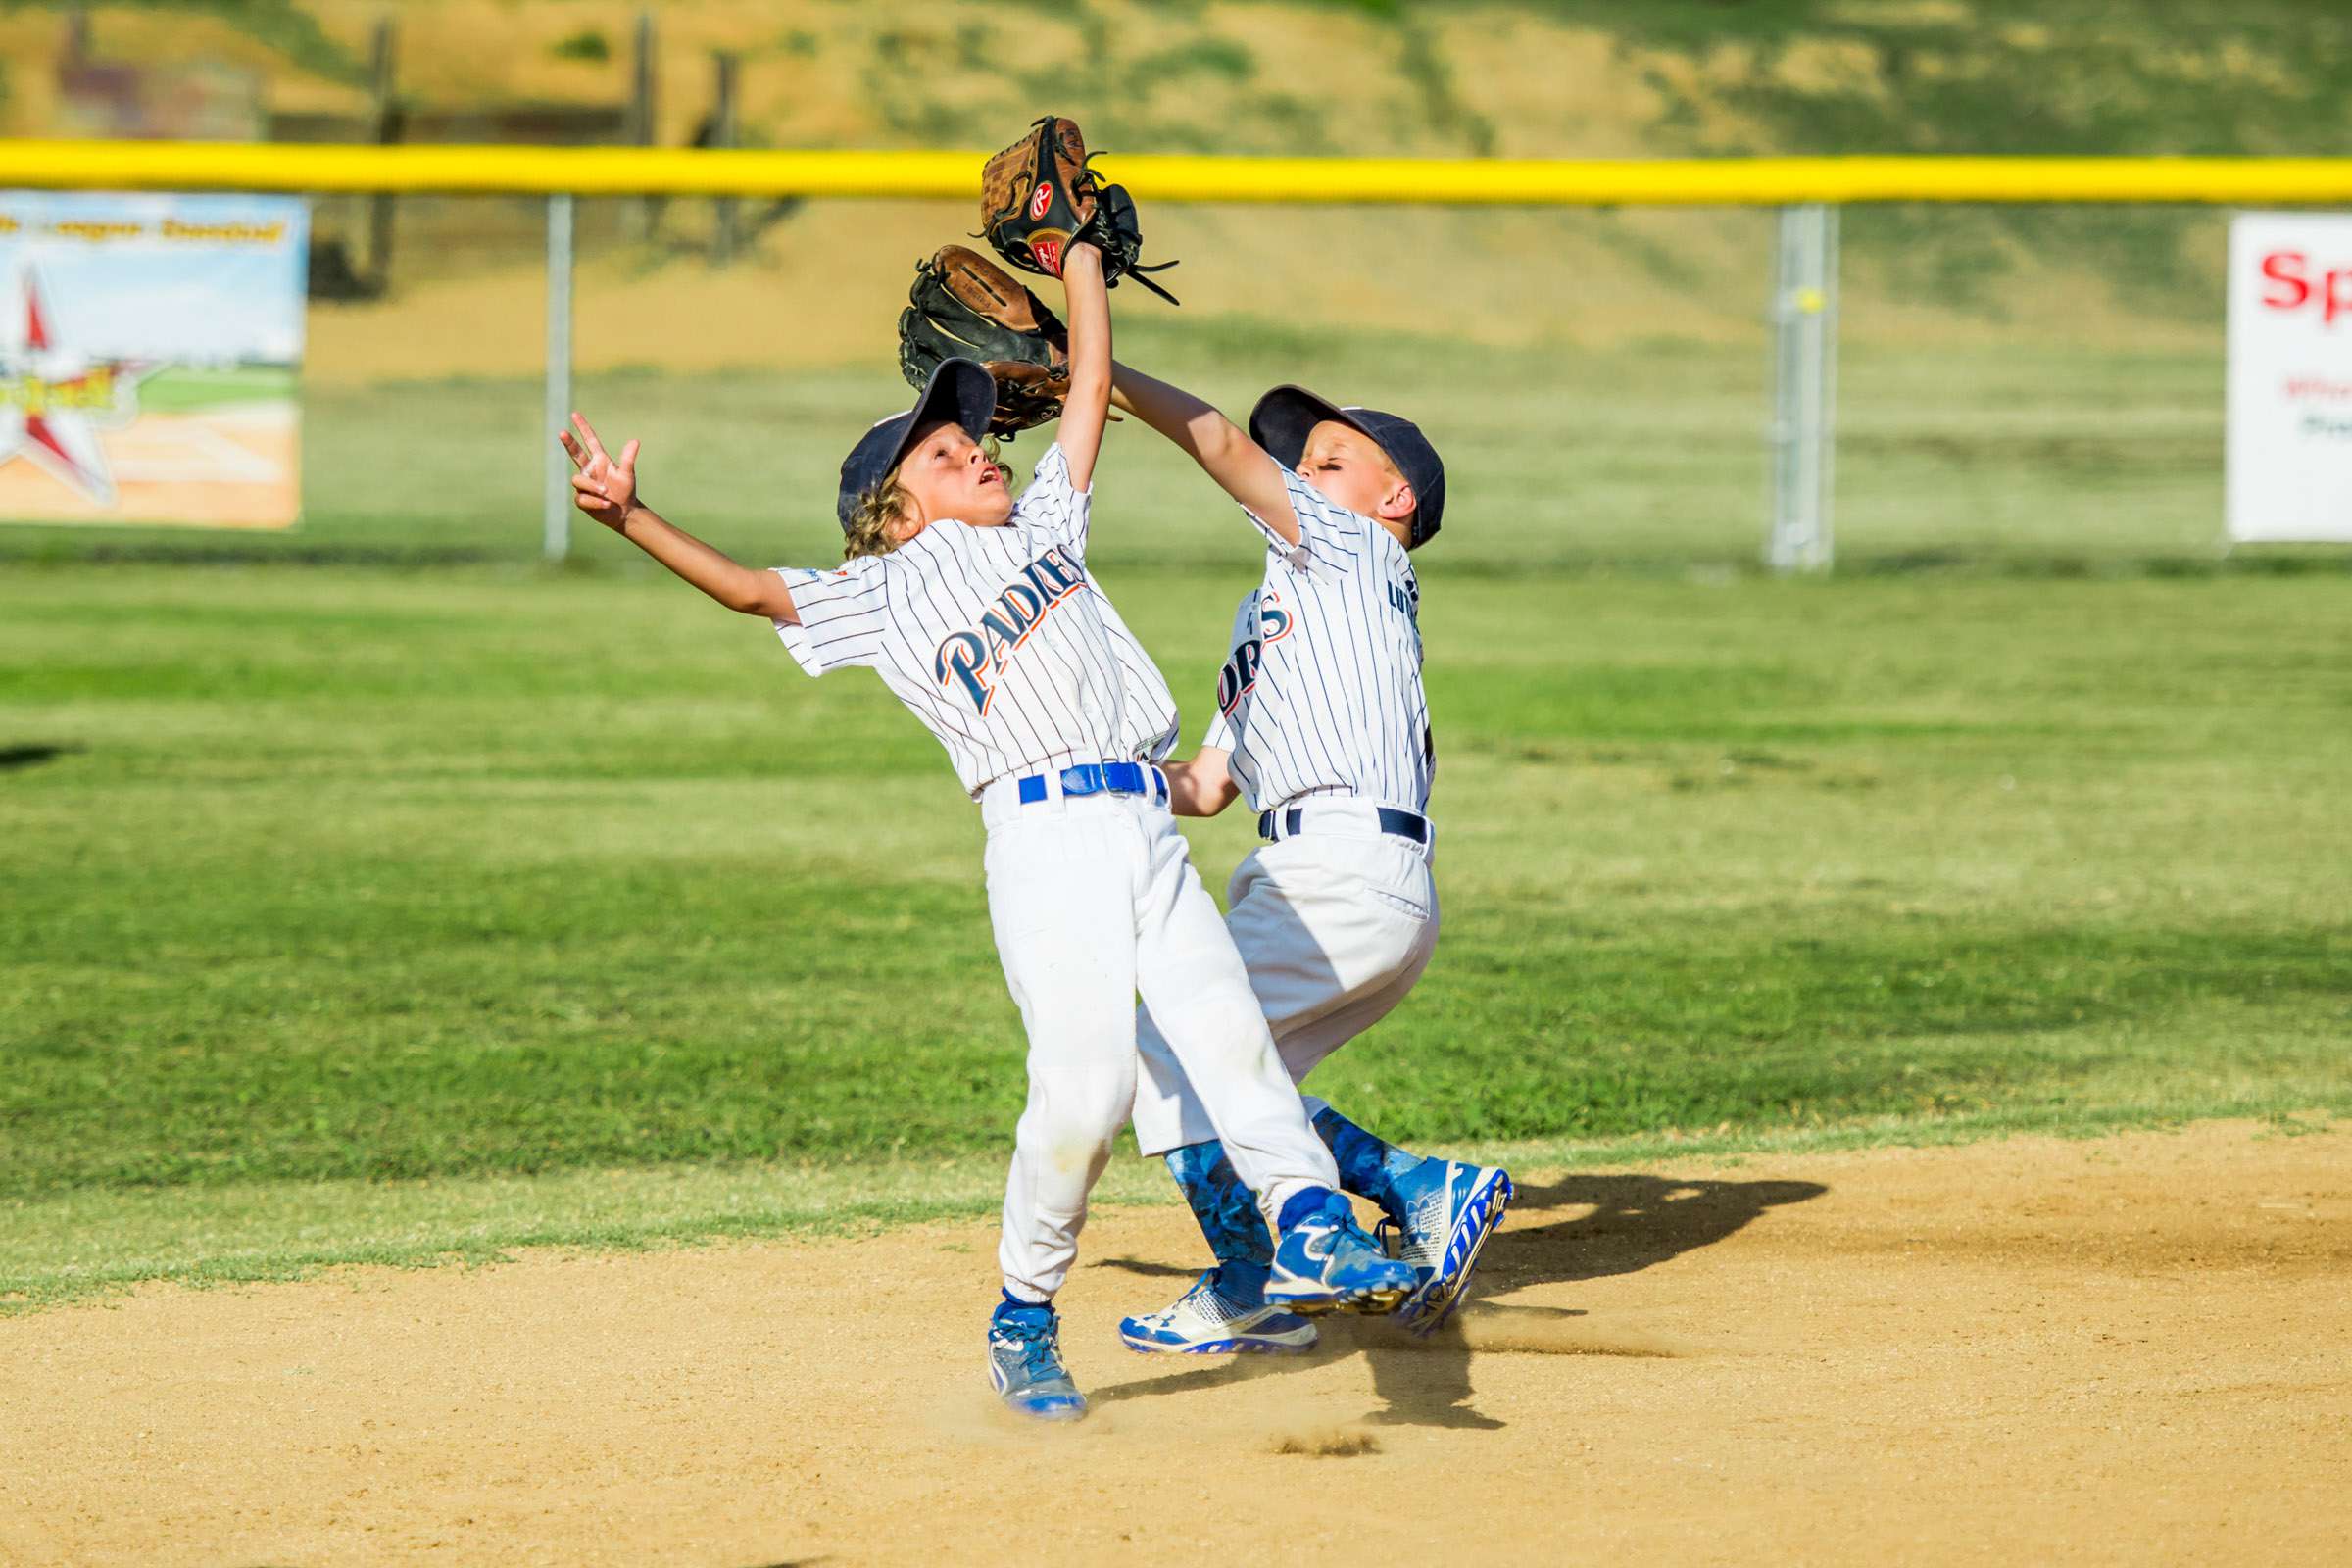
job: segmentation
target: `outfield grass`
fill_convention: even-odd
[[[2352,1108],[2352,828],[2339,804],[2352,745],[2342,554],[2220,555],[2222,374],[2216,220],[2165,210],[1879,208],[1847,215],[1835,583],[1763,582],[1766,220],[1717,228],[1634,215],[1313,216],[1345,267],[1282,272],[1301,213],[1198,214],[1183,313],[1122,303],[1120,352],[1239,408],[1287,373],[1421,416],[1452,464],[1448,529],[1426,563],[1446,939],[1414,1001],[1316,1085],[1396,1135],[1550,1163]],[[535,253],[527,206],[405,205],[402,317],[360,340],[385,362],[330,367],[304,389],[306,524],[289,534],[0,527],[0,1310],[145,1278],[265,1278],[328,1262],[473,1257],[530,1241],[611,1245],[987,1210],[1020,1095],[1018,1031],[990,949],[977,881],[979,832],[934,746],[867,680],[805,681],[762,630],[710,611],[584,523],[570,570],[536,569],[542,421],[535,380],[435,378],[537,296],[418,289]],[[1337,111],[1275,89],[1294,49],[1277,6],[1047,42],[1108,63],[1078,112],[1102,146],[1593,155],[1783,151],[2298,152],[2352,57],[2282,0],[2231,10],[2170,3],[2157,29],[2044,6],[1642,8],[1549,0],[1441,16],[1371,5],[1315,12],[1321,69],[1369,85]],[[611,369],[610,316],[584,310],[580,402],[612,435],[644,437],[648,495],[748,559],[825,561],[839,453],[906,389],[888,368]],[[696,24],[751,60],[746,124],[777,141],[996,142],[1035,83],[973,67],[1002,19],[973,6],[925,33],[847,11],[766,8]],[[1130,424],[1112,432],[1096,564],[1198,717],[1249,546],[1181,463]],[[358,59],[295,3],[239,22],[300,71],[341,81]],[[733,319],[649,248],[627,308],[669,330]],[[510,97],[607,95],[611,80],[510,49],[496,78]],[[142,392],[159,409],[283,390],[283,376],[167,373]],[[972,89],[916,100],[858,85],[911,57]],[[774,237],[837,273],[840,234],[812,208]],[[1213,883],[1250,845],[1240,816],[1194,833]],[[777,266],[757,276],[780,313],[821,281]],[[1110,1197],[1163,1195],[1152,1171],[1123,1165]],[[1581,52],[1551,22],[1605,29],[1612,49]],[[1345,334],[1332,322],[1366,317],[1424,329]],[[1271,270],[1240,293],[1218,254]]]
[[[990,950],[977,881],[979,832],[933,745],[868,681],[807,682],[758,625],[730,622],[583,522],[570,571],[537,570],[535,391],[488,380],[308,392],[308,525],[291,536],[0,529],[0,1294],[37,1302],[138,1277],[233,1278],[554,1241],[609,1243],[985,1210],[1020,1095],[1018,1031]],[[2200,353],[1996,349],[1849,353],[1840,450],[1841,581],[1759,581],[1761,354],[1683,342],[1580,354],[1476,350],[1395,334],[1342,342],[1214,316],[1166,331],[1146,317],[1126,351],[1244,407],[1272,361],[1312,363],[1328,385],[1445,387],[1430,419],[1455,469],[1448,530],[1427,561],[1447,936],[1409,1008],[1327,1068],[1327,1091],[1399,1136],[1549,1160],[1615,1160],[1663,1147],[1736,1149],[2346,1106],[2347,828],[2328,798],[2346,761],[2341,560],[2276,576],[2218,561],[2218,366]],[[590,377],[579,398],[612,433],[645,436],[649,495],[748,559],[824,561],[838,546],[823,505],[840,446],[905,388],[885,371],[664,375],[647,369]],[[1101,483],[1098,567],[1198,715],[1250,546],[1197,477],[1126,426]],[[1249,847],[1240,815],[1195,834],[1213,883]]]
[[[980,832],[935,747],[870,680],[803,678],[764,631],[662,581],[507,571],[21,566],[0,577],[0,1198],[21,1233],[0,1291],[141,1272],[85,1255],[177,1189],[214,1213],[271,1208],[270,1257],[431,1250],[520,1237],[663,1232],[658,1217],[559,1221],[509,1187],[493,1220],[450,1226],[320,1238],[304,1186],[686,1166],[763,1194],[726,1228],[878,1213],[802,1171],[894,1169],[884,1216],[980,1200],[1021,1100],[1019,1030],[990,949],[977,875]],[[2104,1126],[2138,1119],[2352,1108],[2352,923],[2340,784],[2352,752],[2340,577],[2078,580],[1918,575],[1795,584],[1447,572],[1433,557],[1425,617],[1440,746],[1442,953],[1410,1005],[1325,1069],[1319,1090],[1401,1138],[1628,1150],[1679,1130],[1730,1140]],[[1197,715],[1243,574],[1128,564],[1106,539],[1098,568]],[[1194,834],[1212,882],[1249,847],[1239,812]]]

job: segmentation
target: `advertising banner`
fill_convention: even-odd
[[[299,518],[299,383],[307,275],[307,213],[299,198],[0,192],[0,520],[285,529]]]
[[[2352,541],[2352,217],[2285,213],[2240,215],[2230,229],[2228,295],[2227,528],[2236,541]]]

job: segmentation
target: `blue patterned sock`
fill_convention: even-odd
[[[1346,1191],[1371,1200],[1394,1221],[1404,1223],[1404,1206],[1395,1188],[1395,1180],[1422,1163],[1422,1157],[1389,1144],[1326,1106],[1314,1114],[1313,1127],[1332,1152]]]
[[[1273,1254],[1273,1243],[1252,1192],[1243,1185],[1234,1171],[1220,1142],[1213,1140],[1173,1149],[1162,1156],[1193,1210],[1223,1275],[1237,1285],[1261,1284]]]

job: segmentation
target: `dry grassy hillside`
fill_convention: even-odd
[[[2346,140],[2352,31],[2286,0],[2233,6],[1747,0],[1433,5],[1082,1],[1069,5],[699,0],[660,6],[659,137],[682,143],[710,107],[712,51],[740,56],[745,139],[772,145],[993,146],[1045,107],[1080,116],[1098,146],[1118,149],[1635,157],[1791,151],[2328,151]],[[1755,336],[1765,278],[1766,222],[1755,214],[1323,212],[1303,209],[1152,211],[1153,250],[1185,259],[1172,280],[1194,314],[1273,317],[1305,328],[1437,329],[1480,342],[1740,341]],[[1849,333],[1928,344],[1992,335],[2189,344],[2211,331],[2219,223],[2190,214],[1856,213],[1848,222]],[[746,264],[714,275],[700,256],[707,214],[676,209],[653,245],[621,245],[609,214],[588,214],[589,364],[810,363],[871,354],[884,338],[907,261],[970,225],[954,205],[831,203],[803,206],[763,227]],[[526,205],[480,202],[411,207],[392,300],[318,312],[315,370],[329,378],[527,370],[537,364],[536,213]],[[417,107],[614,102],[624,93],[636,5],[609,0],[414,0],[399,7],[402,93]],[[378,0],[249,0],[246,4],[95,7],[92,39],[103,58],[228,60],[265,74],[273,110],[358,114]],[[52,115],[59,11],[32,7],[0,14],[8,129],[38,134]],[[835,304],[812,325],[776,304],[814,296]]]

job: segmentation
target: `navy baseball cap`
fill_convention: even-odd
[[[1412,543],[1418,546],[1440,530],[1445,498],[1445,468],[1440,457],[1415,423],[1392,414],[1360,407],[1340,407],[1297,385],[1283,385],[1263,395],[1252,410],[1249,424],[1249,435],[1289,470],[1296,469],[1314,425],[1327,419],[1348,425],[1374,441],[1412,487],[1417,499]]]
[[[860,497],[880,484],[900,465],[919,429],[938,420],[953,420],[977,441],[985,439],[996,403],[995,383],[989,371],[980,363],[960,357],[942,360],[908,413],[879,420],[858,440],[841,466],[837,516],[847,534]]]

